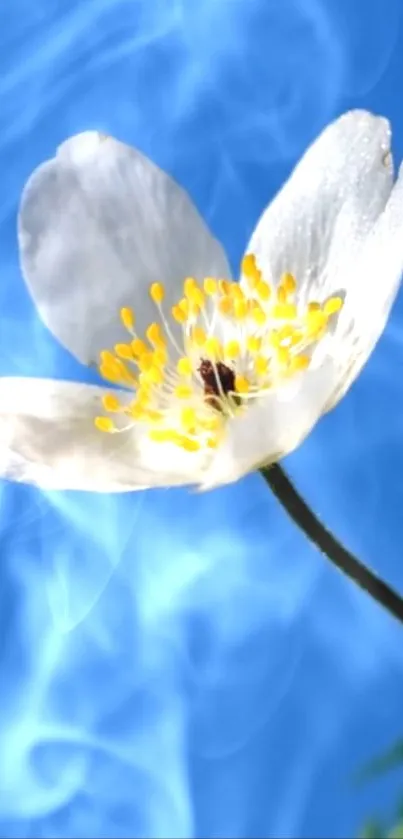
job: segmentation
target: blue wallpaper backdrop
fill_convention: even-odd
[[[346,837],[356,835],[368,813],[393,814],[403,776],[392,775],[356,790],[351,780],[356,768],[403,733],[403,629],[336,572],[307,542],[278,506],[259,475],[251,475],[236,484],[201,496],[181,489],[115,496],[48,492],[0,481],[0,837],[9,837]],[[387,115],[393,123],[395,158],[403,157],[403,6],[398,0],[34,0],[3,0],[0,10],[0,373],[86,379],[86,372],[57,343],[40,322],[20,276],[16,243],[16,213],[21,189],[30,172],[70,134],[97,127],[139,147],[183,183],[229,253],[235,270],[256,219],[309,143],[326,123],[350,107],[364,107]],[[341,405],[321,422],[303,446],[284,464],[310,503],[351,549],[403,591],[403,296],[399,296],[386,332],[362,375]]]

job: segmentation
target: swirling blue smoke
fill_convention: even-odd
[[[358,764],[400,732],[403,655],[399,628],[324,564],[289,523],[257,476],[203,496],[176,489],[117,497],[44,492],[2,482],[0,498],[1,556],[0,619],[0,837],[211,837],[351,835],[374,805],[373,791],[352,792],[347,780]],[[90,376],[49,335],[37,317],[20,277],[15,238],[17,201],[27,175],[69,134],[94,126],[138,146],[185,185],[230,255],[234,268],[258,216],[309,141],[337,113],[353,104],[385,111],[395,122],[397,150],[403,153],[403,121],[392,91],[401,73],[403,35],[397,0],[359,0],[254,0],[128,0],[71,2],[17,0],[0,8],[0,170],[3,178],[0,212],[0,361],[2,374],[41,375],[90,380]],[[399,303],[386,336],[357,386],[339,409],[326,419],[288,464],[302,488],[343,539],[403,588],[400,558],[401,459],[401,386],[394,372],[402,357]],[[396,790],[392,781],[378,789],[382,806],[392,806]]]

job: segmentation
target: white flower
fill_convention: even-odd
[[[68,139],[54,157],[34,171],[23,193],[18,225],[22,270],[33,299],[47,327],[85,365],[100,364],[101,375],[118,388],[105,388],[63,381],[10,378],[0,379],[0,475],[50,488],[119,491],[154,486],[192,483],[207,488],[231,481],[290,452],[303,440],[322,414],[341,398],[361,369],[382,332],[399,285],[403,264],[403,174],[394,184],[388,121],[358,111],[346,114],[327,128],[305,155],[283,189],[261,216],[242,262],[240,283],[232,282],[225,254],[208,230],[186,193],[168,176],[136,150],[93,131]]]

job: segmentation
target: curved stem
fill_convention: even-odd
[[[279,463],[259,470],[277,499],[288,513],[294,522],[320,551],[340,570],[367,592],[373,599],[385,608],[392,615],[403,623],[403,598],[393,589],[345,548],[320,521],[299,494]]]

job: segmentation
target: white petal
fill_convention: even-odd
[[[98,492],[120,492],[147,487],[189,483],[197,479],[199,463],[194,453],[188,453],[158,444],[145,446],[134,430],[119,434],[102,433],[94,427],[93,417],[100,412],[102,388],[62,381],[22,378],[0,378],[0,476],[10,480],[33,484],[45,489],[71,489]]]
[[[344,288],[345,273],[356,258],[388,199],[393,181],[393,169],[390,151],[390,129],[387,121],[364,111],[354,111],[346,114],[327,127],[306,153],[281,191],[261,217],[246,251],[255,253],[267,279],[277,282],[284,271],[293,273],[302,289],[301,299],[323,298]]]
[[[364,365],[385,327],[392,306],[400,286],[403,270],[403,165],[385,209],[381,215],[351,276],[346,277],[347,289],[346,302],[336,335],[337,341],[336,346],[335,367],[336,385],[325,410],[330,410],[346,392]]]
[[[293,392],[292,398],[282,401],[278,393],[274,393],[259,401],[242,414],[234,418],[229,424],[227,435],[223,443],[217,450],[210,465],[204,474],[201,489],[209,489],[217,485],[231,482],[267,463],[274,462],[294,449],[306,436],[319,418],[328,399],[334,380],[333,363],[331,359],[325,359],[321,367],[314,371],[307,371],[299,377],[298,386]]]
[[[123,339],[126,334],[119,323],[119,309],[124,306],[134,307],[141,332],[156,316],[156,310],[148,295],[148,286],[155,281],[165,282],[168,288],[168,306],[180,293],[185,276],[230,275],[227,261],[221,246],[213,238],[186,192],[171,178],[137,150],[97,132],[85,132],[66,141],[59,149],[56,157],[40,166],[30,178],[23,193],[19,219],[19,240],[23,275],[45,324],[70,351],[86,364],[97,362],[99,351]]]

